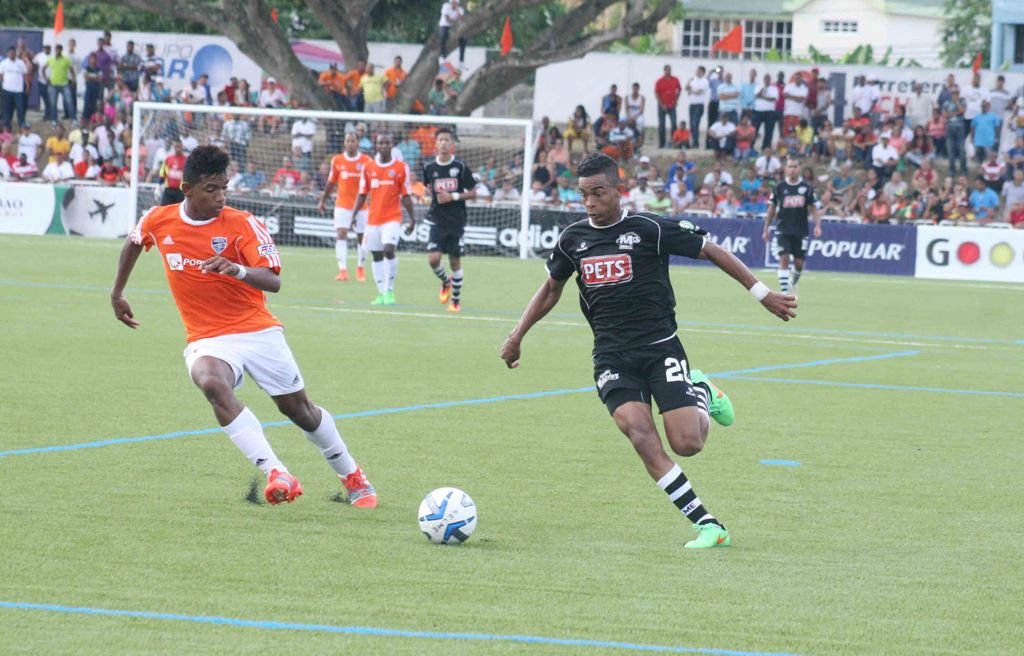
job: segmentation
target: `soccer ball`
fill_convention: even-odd
[[[425,497],[419,506],[418,519],[420,529],[429,540],[436,544],[459,544],[466,541],[475,531],[477,524],[477,513],[475,504],[469,495],[461,490],[450,487],[444,487],[433,490]]]

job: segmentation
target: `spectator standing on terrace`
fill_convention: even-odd
[[[363,96],[364,107],[364,111],[372,113],[383,113],[385,108],[385,88],[388,82],[387,77],[383,74],[376,73],[376,67],[372,64],[367,64],[366,71],[361,77],[361,88]]]
[[[815,101],[814,107],[810,107],[811,124],[816,134],[820,132],[824,124],[829,121],[829,114],[833,105],[833,99],[831,90],[828,81],[824,78],[817,78],[815,82],[816,86]]]
[[[974,117],[970,124],[970,136],[975,148],[975,158],[978,163],[985,161],[987,152],[996,148],[1000,123],[1000,117],[991,111],[991,104],[989,100],[983,100],[981,104],[981,112]]]
[[[679,79],[671,74],[671,66],[665,65],[663,69],[663,75],[656,81],[654,89],[658,104],[658,122],[659,148],[665,148],[667,135],[671,135],[676,129],[676,110],[681,92],[681,87]],[[666,119],[668,119],[670,127],[666,135]]]
[[[450,31],[454,28],[457,29],[459,22],[464,18],[464,10],[461,6],[459,0],[449,0],[442,5],[439,23],[440,37],[440,54],[439,63],[443,63],[448,55],[448,40]],[[464,65],[465,52],[467,43],[464,37],[460,36],[458,40],[459,56],[459,66]]]
[[[777,119],[776,110],[776,103],[779,97],[778,88],[772,83],[770,75],[766,73],[763,78],[763,83],[757,90],[755,95],[753,121],[755,129],[759,129],[764,125],[764,132],[762,138],[762,150],[769,148],[774,144],[773,139],[775,124]]]
[[[632,125],[636,133],[636,139],[637,149],[642,148],[644,141],[644,131],[645,127],[644,114],[646,103],[645,97],[640,92],[640,83],[634,82],[631,87],[631,93],[625,97],[623,117],[626,122]]]
[[[983,112],[983,102],[988,100],[988,91],[981,86],[981,78],[980,73],[973,73],[970,86],[960,90],[961,97],[964,103],[964,117],[966,124],[965,129],[970,130],[972,120],[979,114]]]
[[[317,124],[315,120],[307,116],[302,116],[293,123],[291,131],[292,140],[291,143],[293,151],[298,151],[299,157],[298,168],[302,171],[311,172],[313,167],[312,163],[313,147],[313,143],[317,130]]]
[[[154,44],[150,43],[145,46],[146,51],[141,66],[142,72],[150,76],[150,78],[161,77],[164,75],[164,59],[156,54]]]
[[[395,56],[393,62],[393,66],[387,69],[384,74],[387,79],[388,83],[385,88],[385,110],[391,112],[395,109],[399,87],[403,84],[407,77],[407,73],[403,68],[403,60],[401,56]],[[416,166],[412,163],[410,166]]]
[[[924,95],[923,90],[923,86],[919,81],[913,84],[913,94],[906,103],[906,115],[911,127],[926,126],[931,119],[935,103],[929,96]]]
[[[788,136],[794,132],[803,116],[808,94],[807,87],[801,74],[797,73],[792,76],[790,81],[784,88],[784,102],[782,136]]]
[[[602,97],[601,106],[601,112],[603,115],[608,114],[613,114],[617,117],[622,117],[622,98],[617,92],[617,84],[611,84],[609,93]]]
[[[347,97],[345,94],[345,76],[339,72],[337,62],[330,62],[327,70],[323,71],[318,78],[318,85],[331,96],[333,102],[336,109],[340,111],[349,111]]]
[[[757,69],[751,68],[748,73],[749,77],[748,81],[740,86],[740,97],[741,113],[749,113],[752,117],[755,110],[755,104],[756,96],[759,86],[757,80]]]
[[[70,83],[75,74],[71,60],[63,52],[63,46],[59,44],[55,47],[54,55],[47,60],[45,71],[48,81],[49,104],[51,112],[49,118],[54,126],[58,118],[57,98],[61,98],[64,111],[64,118],[72,120],[77,119],[77,110],[73,103]]]
[[[692,135],[691,148],[699,148],[700,126],[710,94],[710,84],[706,76],[706,70],[704,66],[698,66],[696,73],[686,84],[686,90],[688,95],[689,125]]]
[[[137,92],[139,87],[140,71],[144,63],[142,58],[139,54],[135,52],[135,41],[129,40],[126,45],[126,50],[125,54],[121,56],[118,62],[117,67],[122,80],[133,93]]]
[[[734,124],[738,124],[740,117],[741,104],[740,93],[740,88],[733,84],[733,79],[732,74],[728,72],[723,72],[723,80],[718,84],[719,108],[720,115],[725,115],[730,123]]]
[[[56,113],[50,98],[49,89],[49,78],[46,67],[52,53],[52,45],[46,44],[41,52],[37,53],[32,59],[34,75],[39,88],[39,95],[44,107],[44,120],[56,120]]]
[[[229,154],[232,160],[237,163],[239,167],[244,168],[247,162],[247,150],[252,137],[251,129],[249,123],[236,114],[230,114],[228,120],[224,122],[221,135],[227,145]]]
[[[0,60],[0,103],[3,127],[9,130],[13,130],[12,119],[16,113],[19,126],[27,125],[25,118],[27,97],[30,86],[29,67],[21,60],[16,57],[16,49],[13,45],[7,48],[6,59]]]
[[[945,146],[949,163],[949,169],[950,175],[956,175],[958,163],[961,174],[967,175],[967,168],[965,148],[966,129],[965,106],[959,95],[959,90],[955,85],[950,91],[950,98],[942,107],[943,117],[946,123]]]
[[[97,63],[101,73],[101,84],[105,90],[113,87],[115,75],[115,62],[109,50],[105,46],[107,42],[101,37],[97,39],[97,46],[95,51],[93,51],[97,58]]]

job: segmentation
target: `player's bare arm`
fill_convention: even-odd
[[[331,194],[334,188],[335,184],[328,182],[325,186],[325,188],[322,194],[317,207],[318,212],[323,213],[325,210],[327,201]]]
[[[815,207],[812,212],[812,219],[814,223],[813,234],[814,238],[820,238],[822,234],[821,223],[823,214],[823,210],[821,208]]]
[[[699,257],[710,261],[723,271],[739,282],[749,291],[754,294],[753,289],[759,282],[747,266],[730,252],[709,241],[704,246]],[[797,299],[792,295],[769,290],[759,301],[768,311],[784,321],[796,317]]]
[[[266,267],[247,267],[231,261],[221,256],[214,256],[204,261],[199,269],[205,274],[218,274],[233,277],[262,291],[276,293],[281,289],[281,278],[273,269]]]
[[[363,193],[359,193],[356,198],[355,204],[352,211],[353,217],[362,209],[366,202],[367,194]]]
[[[129,236],[125,242],[119,257],[115,280],[111,292],[111,303],[116,319],[133,329],[137,328],[140,324],[134,317],[131,307],[123,295],[126,286],[131,273],[144,247],[134,243]]]
[[[416,221],[413,203],[410,196],[406,195],[401,198],[401,202],[404,209],[405,209],[408,220],[405,225],[405,230],[406,234],[411,234],[415,228]]]
[[[521,342],[529,330],[555,307],[559,301],[566,282],[565,280],[560,281],[549,277],[540,287],[527,306],[523,314],[513,330],[508,336],[502,346],[500,356],[509,368],[515,368],[519,366]]]
[[[769,203],[764,222],[763,237],[764,241],[769,241],[769,229],[775,215],[775,206],[773,203]]]

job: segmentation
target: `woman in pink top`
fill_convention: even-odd
[[[946,156],[945,138],[946,124],[946,120],[939,109],[935,109],[931,119],[928,123],[927,128],[927,134],[931,137],[935,153],[940,156]]]

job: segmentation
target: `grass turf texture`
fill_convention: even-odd
[[[998,391],[1019,394],[1024,291],[1021,287],[808,273],[802,281],[800,317],[788,326],[768,315],[727,277],[711,269],[673,268],[683,340],[691,360],[732,395],[739,418],[731,428],[714,427],[705,452],[681,463],[705,503],[731,528],[733,547],[694,554],[681,547],[694,533],[649,477],[592,392],[341,419],[340,429],[381,495],[381,508],[364,512],[333,500],[340,486],[313,446],[292,425],[268,428],[268,438],[307,491],[296,503],[279,508],[245,501],[256,472],[221,432],[97,448],[2,457],[0,601],[306,624],[591,640],[714,650],[811,654],[1010,654],[1024,643],[1019,611],[1024,592],[1019,556],[1024,530],[1011,514],[1020,500],[1022,398],[713,378],[715,372],[902,352],[917,355],[751,373],[747,377]],[[370,313],[373,283],[335,283],[332,251],[284,248],[284,289],[271,299],[315,401],[335,414],[591,386],[590,337],[570,285],[559,307],[526,338],[521,369],[507,371],[497,349],[545,273],[540,262],[468,258],[463,315],[450,317],[436,301],[437,284],[421,255],[402,255],[397,306]],[[2,236],[5,367],[0,451],[216,427],[208,405],[185,377],[183,333],[155,252],[143,255],[126,294],[142,327],[135,333],[114,321],[107,297],[120,244],[96,240]],[[0,607],[1,651],[7,654],[251,653],[282,649],[301,654],[628,653],[611,647],[315,633],[127,617],[108,617]],[[464,488],[478,504],[481,526],[467,545],[432,546],[417,531],[415,511],[424,493],[443,484]],[[249,380],[239,394],[264,422],[281,420],[269,400]],[[761,459],[797,460],[800,467],[765,467]]]

